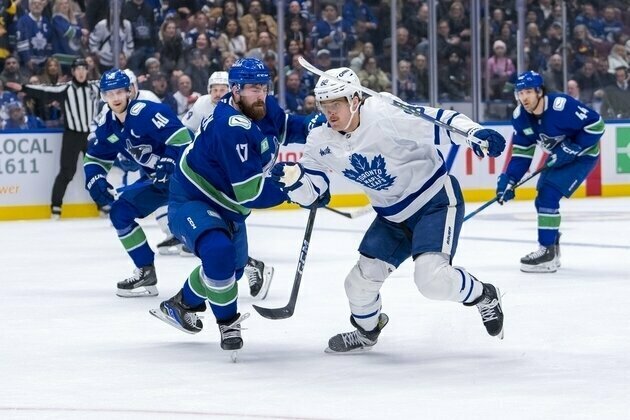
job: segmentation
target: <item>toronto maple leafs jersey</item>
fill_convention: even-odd
[[[45,16],[41,16],[36,20],[30,12],[19,18],[17,22],[17,50],[21,61],[24,65],[31,59],[37,64],[42,64],[52,54],[52,32],[49,20]]]
[[[96,130],[95,139],[89,142],[88,149],[84,159],[84,168],[87,180],[99,173],[107,174],[118,153],[138,163],[147,175],[152,175],[157,161],[163,157],[169,157],[177,161],[184,149],[193,140],[190,131],[184,127],[173,111],[164,104],[141,100],[133,100],[129,103],[124,125],[120,122],[112,111],[107,112],[102,118]]]
[[[182,119],[183,124],[191,131],[196,132],[199,128],[203,119],[212,114],[216,105],[212,102],[211,95],[207,94],[198,98],[191,109],[186,113]]]
[[[249,215],[251,208],[255,208],[257,200],[263,195],[274,195],[282,196],[282,192],[271,183],[265,181],[269,171],[275,162],[278,148],[278,139],[274,136],[265,135],[258,125],[230,105],[231,99],[227,102],[219,102],[212,115],[204,120],[194,142],[186,148],[174,176],[189,198],[206,202],[227,220],[242,221]]]
[[[599,141],[604,132],[605,127],[601,116],[595,111],[570,96],[558,93],[545,95],[543,112],[539,117],[527,112],[519,105],[513,113],[512,123],[514,130],[512,145],[512,157],[506,170],[507,175],[519,181],[529,168],[537,144],[546,152],[551,153],[560,142],[571,142],[580,146],[582,150],[580,159],[595,159],[599,154]]]
[[[447,173],[443,159],[437,150],[436,145],[465,144],[466,137],[448,131],[420,118],[406,113],[402,110],[376,98],[367,98],[360,109],[360,126],[351,133],[338,132],[325,125],[311,130],[300,162],[305,169],[302,185],[288,194],[292,200],[304,205],[312,204],[329,186],[327,172],[337,173],[361,187],[367,194],[375,211],[380,215],[394,222],[402,222],[415,213],[443,188]],[[454,111],[423,107],[423,112],[437,119],[466,132],[480,126],[465,116]]]

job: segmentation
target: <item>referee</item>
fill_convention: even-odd
[[[81,151],[85,155],[87,148],[87,140],[90,129],[90,123],[96,114],[99,100],[98,82],[87,82],[88,67],[86,60],[82,58],[76,58],[71,66],[72,80],[68,82],[56,85],[21,85],[13,83],[7,83],[7,87],[17,90],[22,90],[33,97],[40,98],[47,102],[56,101],[63,102],[63,107],[65,119],[60,162],[60,170],[53,185],[51,211],[53,219],[60,219],[62,203],[67,186],[73,178],[76,170],[78,156]]]

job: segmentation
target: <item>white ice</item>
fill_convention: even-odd
[[[245,345],[235,365],[218,345],[218,331],[210,311],[206,312],[204,331],[191,337],[151,317],[147,311],[176,293],[197,262],[192,258],[156,256],[160,297],[129,299],[115,297],[115,283],[132,273],[132,267],[107,219],[13,222],[0,223],[0,419],[172,419],[177,418],[282,419],[630,419],[630,199],[574,199],[562,202],[562,269],[554,274],[526,274],[519,271],[519,258],[536,248],[535,215],[532,202],[511,202],[502,207],[494,205],[465,223],[454,264],[466,267],[481,280],[498,285],[504,294],[505,340],[488,337],[476,309],[449,302],[429,301],[414,288],[410,262],[403,264],[382,287],[382,298],[390,321],[372,352],[347,356],[326,355],[323,350],[332,334],[352,330],[343,285],[344,277],[357,259],[356,249],[373,215],[349,220],[321,209],[318,213],[295,314],[287,320],[263,320],[251,307],[252,302],[271,307],[283,306],[288,300],[307,215],[306,211],[262,211],[249,218],[250,254],[275,266],[276,273],[267,300],[254,302],[241,284],[239,308],[252,314],[245,324]],[[162,234],[152,220],[143,224],[152,245],[162,240]]]

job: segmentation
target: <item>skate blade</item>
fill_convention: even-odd
[[[263,273],[263,285],[257,296],[255,298],[259,300],[264,300],[267,296],[273,278],[274,272],[274,268],[270,266],[265,266]]]
[[[541,264],[533,266],[534,265],[521,264],[520,271],[528,273],[556,273],[558,265],[554,262],[548,262],[550,263]]]
[[[135,289],[130,290],[126,289],[117,289],[116,295],[120,297],[127,298],[150,297],[154,296],[158,296],[159,293],[156,286],[143,286],[143,287]]]
[[[328,347],[324,350],[325,353],[333,355],[352,355],[366,353],[372,350],[373,346],[367,346],[355,349],[344,352],[340,352],[336,351],[333,350]]]
[[[149,312],[150,314],[164,322],[169,325],[185,333],[192,335],[196,334],[197,332],[190,331],[183,328],[178,323],[174,321],[163,313],[161,310],[157,309],[150,309]]]
[[[239,351],[237,350],[232,350],[230,356],[231,360],[233,363],[237,363],[238,361]]]
[[[181,250],[179,253],[179,256],[182,257],[186,258],[195,257],[195,255],[194,253]]]

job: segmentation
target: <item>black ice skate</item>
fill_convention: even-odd
[[[151,265],[134,269],[134,275],[122,281],[117,283],[117,295],[121,297],[134,297],[157,296],[158,292],[156,285],[157,283],[157,279],[154,265]]]
[[[556,272],[559,266],[559,259],[557,255],[557,250],[560,246],[555,244],[548,247],[540,246],[538,250],[531,253],[522,258],[521,259],[521,271],[529,273],[551,273]]]
[[[335,354],[347,354],[364,352],[369,350],[375,345],[382,330],[387,324],[389,320],[388,316],[384,313],[380,313],[378,322],[376,328],[370,331],[366,331],[357,324],[352,316],[350,318],[351,324],[358,329],[351,332],[338,334],[329,339],[328,347],[325,350],[326,353]]]
[[[261,261],[248,257],[248,261],[245,267],[245,274],[249,282],[250,291],[250,295],[255,298],[261,299],[265,299],[269,289],[274,273],[274,268],[265,264]]]
[[[195,255],[192,250],[188,248],[185,244],[182,244],[181,251],[180,249],[179,255],[183,257],[195,257]]]
[[[221,349],[233,352],[231,356],[233,361],[236,362],[237,352],[239,350],[243,347],[243,341],[241,335],[241,322],[247,319],[250,315],[249,313],[245,313],[242,315],[238,312],[232,319],[225,321],[217,321],[217,322],[221,336]]]
[[[149,310],[150,314],[170,325],[188,334],[195,334],[202,330],[203,326],[201,319],[196,313],[205,311],[206,307],[205,302],[197,307],[193,308],[186,306],[182,301],[181,290],[178,294],[168,300],[161,303],[159,309],[153,309]]]
[[[180,254],[181,249],[183,245],[180,240],[175,237],[171,235],[157,245],[157,248],[160,255],[176,255]]]
[[[472,302],[463,304],[466,306],[476,306],[480,313],[485,327],[488,333],[492,336],[496,336],[500,339],[503,339],[504,334],[503,329],[503,322],[504,316],[502,311],[500,291],[491,284],[482,283],[483,285],[483,292],[479,297]]]
[[[51,209],[51,219],[54,220],[59,220],[61,216],[61,207],[57,206],[52,206]]]

